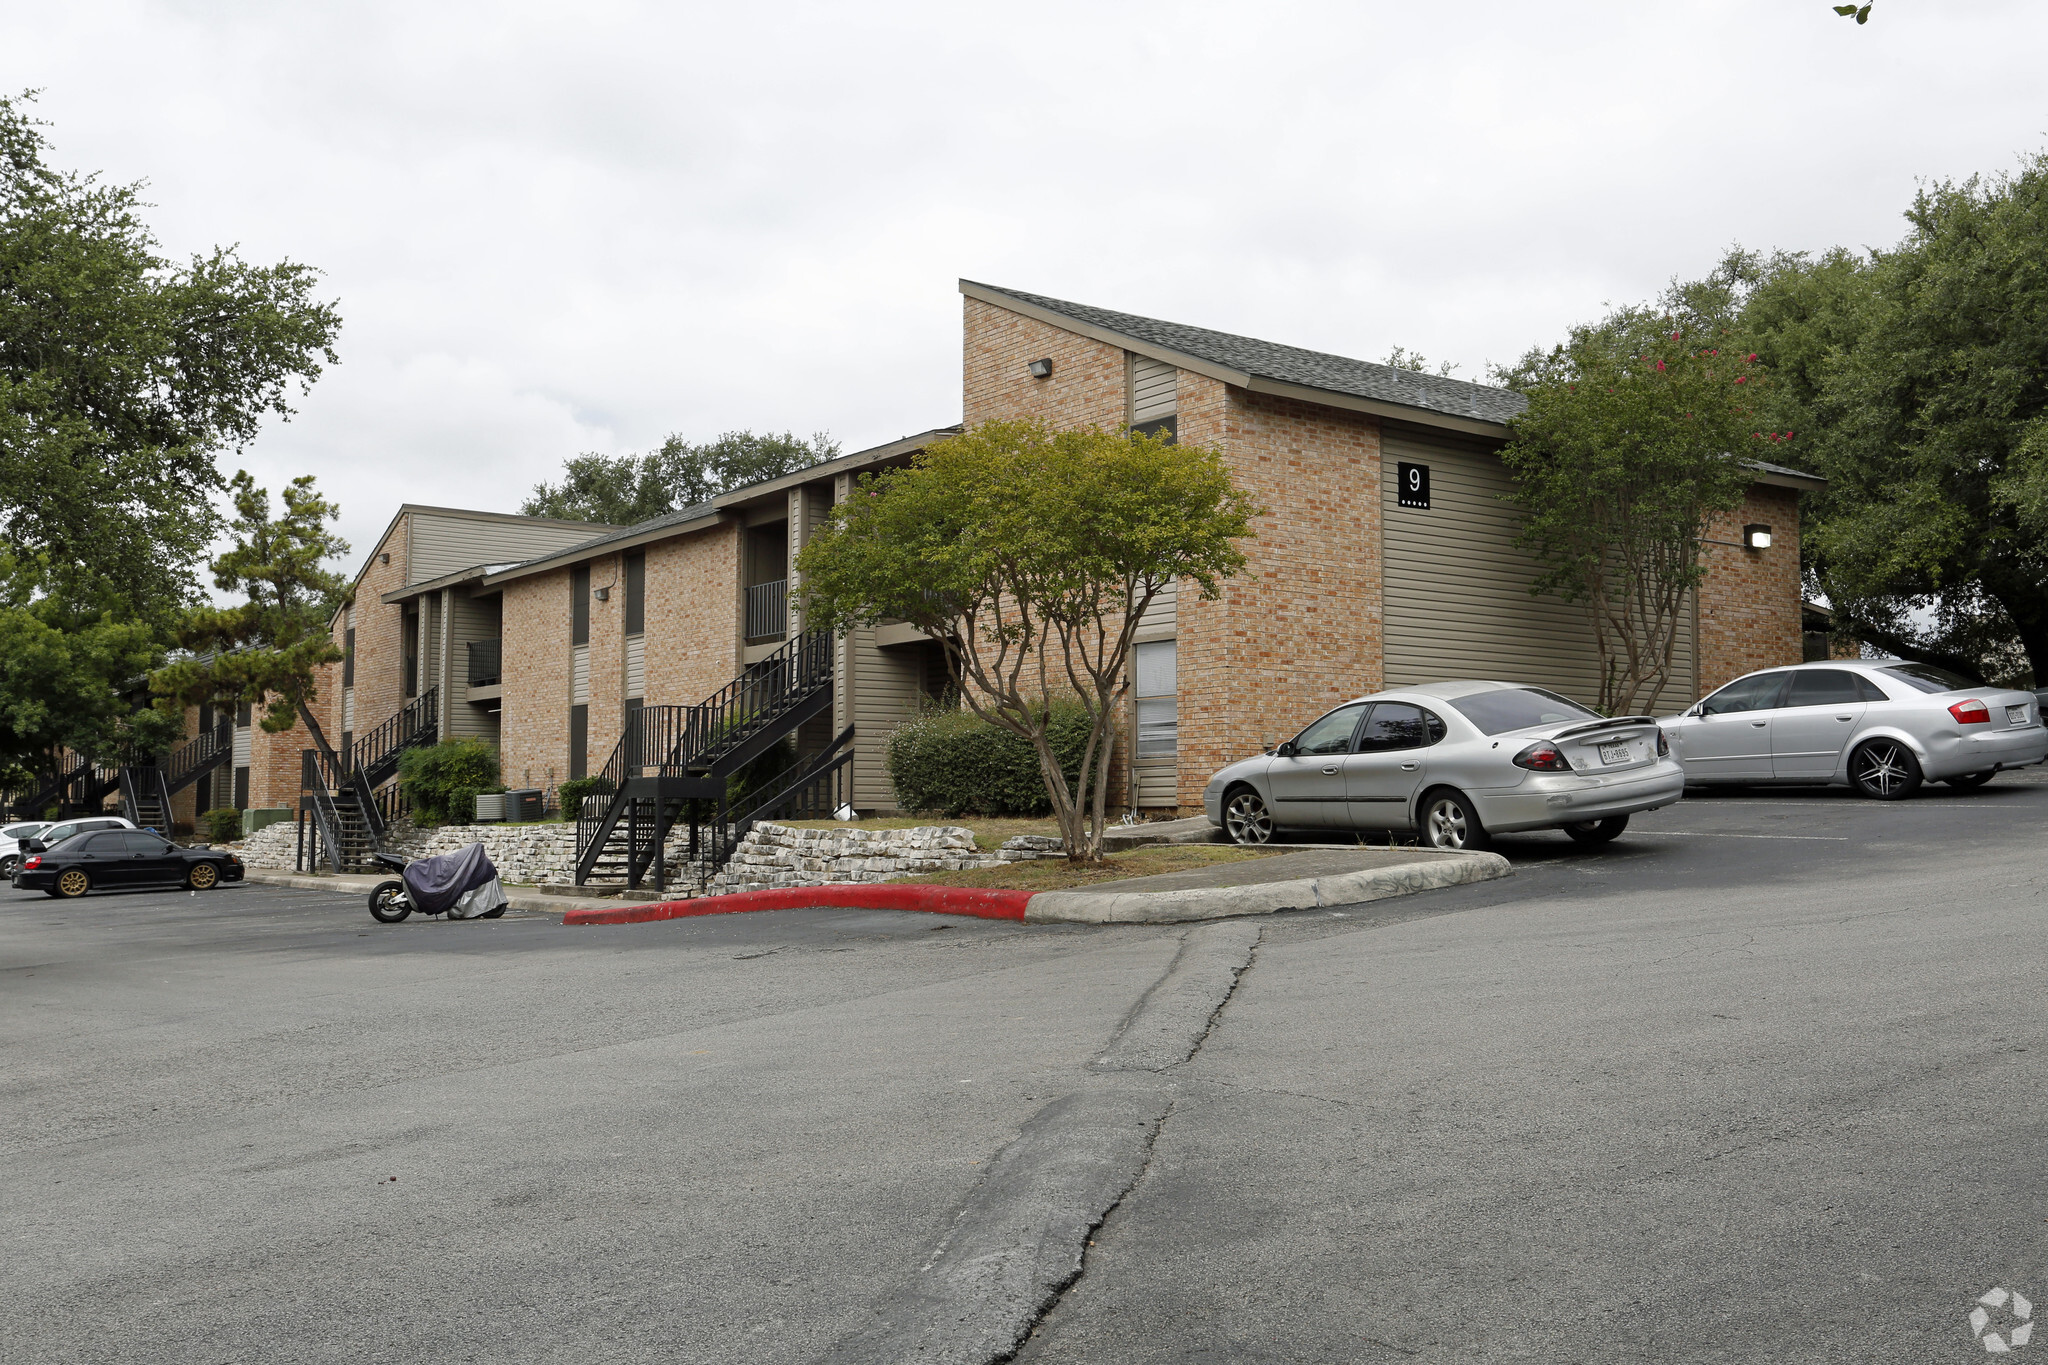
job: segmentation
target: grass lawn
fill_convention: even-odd
[[[1063,858],[1027,861],[990,868],[898,878],[899,882],[951,886],[1038,891],[1062,890],[1127,878],[1191,870],[1253,858],[1273,856],[1293,851],[1287,848],[1251,848],[1226,845],[1152,845],[1109,855],[1102,866],[1075,866]]]
[[[1041,835],[1054,838],[1060,837],[1059,825],[1051,818],[997,818],[963,817],[956,819],[929,815],[880,817],[848,822],[827,819],[804,821],[775,821],[793,828],[844,829],[850,828],[881,830],[950,826],[966,827],[974,833],[978,847],[985,852],[995,852],[1008,839],[1021,835]]]

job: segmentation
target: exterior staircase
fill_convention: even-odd
[[[833,640],[830,631],[815,630],[796,637],[699,706],[646,707],[635,713],[601,773],[609,794],[589,796],[577,816],[576,885],[639,887],[651,872],[656,891],[667,891],[665,845],[671,831],[686,819],[691,830],[687,861],[699,878],[721,867],[738,838],[726,795],[729,777],[768,753],[804,723],[830,710],[833,697]],[[785,804],[797,797],[780,791],[801,776],[814,788],[822,780],[841,782],[851,758],[851,727],[822,755],[800,760],[771,784]],[[767,815],[749,810],[747,822]],[[830,769],[821,778],[812,768]]]
[[[324,744],[302,751],[301,810],[301,870],[310,871],[324,861],[334,872],[375,871],[373,856],[383,850],[386,826],[375,791],[396,776],[403,751],[439,741],[439,688],[431,688],[409,702],[389,720],[352,742],[345,758]]]
[[[170,796],[162,767],[151,765],[125,765],[118,771],[123,814],[136,828],[153,830],[168,837],[171,831],[170,816]]]
[[[40,819],[54,807],[58,818],[102,810],[106,797],[119,786],[119,769],[84,758],[76,760],[53,779],[14,802],[14,818],[24,820]]]
[[[171,797],[198,779],[201,775],[231,760],[233,751],[233,721],[224,720],[209,731],[199,735],[152,763],[122,765],[118,778],[124,816],[139,828],[152,828],[168,836],[171,830]]]

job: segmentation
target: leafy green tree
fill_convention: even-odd
[[[231,484],[235,512],[232,547],[212,561],[213,582],[222,592],[241,592],[247,601],[232,607],[197,606],[186,613],[176,635],[185,654],[151,676],[151,688],[167,711],[206,702],[225,707],[247,702],[263,706],[262,727],[277,734],[303,719],[320,748],[328,744],[313,712],[319,666],[343,658],[329,631],[333,614],[346,602],[350,586],[342,575],[321,567],[326,560],[346,554],[349,546],[327,528],[339,511],[315,490],[313,476],[300,476],[284,491],[282,515],[272,518],[269,494],[245,471],[238,471]]]
[[[839,628],[891,618],[915,624],[943,643],[953,682],[974,713],[1030,743],[1071,860],[1100,861],[1116,703],[1124,692],[1133,637],[1144,610],[1165,585],[1186,577],[1206,600],[1247,562],[1239,546],[1263,511],[1233,485],[1220,453],[1155,435],[1094,430],[1057,432],[1039,423],[991,421],[926,449],[910,466],[865,480],[798,556],[807,620]],[[1052,698],[1075,696],[1090,719],[1076,782],[1068,783],[1049,731],[1057,712]]]
[[[1594,626],[1601,668],[1599,709],[1609,715],[1633,713],[1651,704],[1669,683],[1687,596],[1703,579],[1702,542],[1715,519],[1738,504],[1750,476],[1736,457],[1757,445],[1762,368],[1723,331],[1686,332],[1666,310],[1621,309],[1597,325],[1579,327],[1549,354],[1532,353],[1510,378],[1530,400],[1501,455],[1517,482],[1515,499],[1528,515],[1519,541],[1545,566],[1530,589],[1585,603]]]
[[[39,560],[23,564],[0,549],[0,787],[18,790],[55,778],[67,751],[107,762],[132,750],[146,754],[163,749],[173,736],[174,726],[152,713],[137,714],[133,683],[162,660],[165,640],[156,625],[75,593],[76,576],[55,574]]]
[[[780,435],[734,431],[708,443],[694,444],[671,434],[658,450],[641,455],[608,456],[592,453],[569,458],[559,484],[539,483],[521,507],[524,514],[620,525],[635,524],[707,502],[723,493],[793,472],[839,455],[839,444],[824,432],[805,440],[786,432]]]
[[[1827,493],[1812,501],[1803,540],[1810,586],[1827,597],[1843,630],[1904,656],[1935,662],[1979,678],[2048,678],[2048,269],[2048,155],[2036,155],[2013,174],[1925,187],[1906,215],[1911,231],[1895,249],[1859,256],[1838,250],[1816,258],[1780,257],[1766,263],[1744,301],[1740,325],[1783,382],[1775,423],[1797,434],[1784,457],[1829,478]]]
[[[289,417],[292,386],[304,390],[335,357],[332,344],[340,323],[334,306],[313,299],[316,271],[298,263],[256,266],[223,247],[180,264],[161,256],[141,214],[140,185],[119,186],[49,166],[44,126],[27,115],[28,96],[0,99],[0,537],[19,559],[67,565],[120,593],[140,614],[192,599],[189,572],[219,525],[210,497],[222,485],[214,458],[253,439],[266,416]]]

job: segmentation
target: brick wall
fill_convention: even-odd
[[[356,639],[354,734],[365,733],[397,713],[403,707],[404,606],[380,601],[383,594],[405,587],[411,516],[401,514],[384,541],[372,550],[357,586],[354,608]],[[333,706],[321,712],[321,723],[328,729],[330,742],[338,748],[341,742],[340,670],[337,664],[332,688],[323,688],[323,700],[331,691]],[[334,641],[338,649],[343,646],[346,613],[334,622]],[[379,555],[389,553],[390,564],[379,563]]]
[[[1126,419],[1124,351],[975,299],[964,300],[964,415],[969,427],[988,420],[1036,418],[1059,428],[1120,427]],[[1051,358],[1055,364],[1050,378],[1034,379],[1025,366],[1039,358]]]
[[[503,694],[500,736],[500,757],[503,780],[509,788],[552,787],[568,777],[568,719],[570,688],[570,567],[508,582],[503,588],[502,644]]]
[[[1255,524],[1256,538],[1242,544],[1249,563],[1214,602],[1201,602],[1190,585],[1179,599],[1179,801],[1184,810],[1199,807],[1203,787],[1214,770],[1290,734],[1326,709],[1381,685],[1380,453],[1378,425],[1371,417],[1235,389],[1184,371],[1179,381],[1180,439],[1223,448],[1234,482],[1268,510]]]
[[[696,705],[732,681],[741,668],[738,605],[740,530],[736,524],[725,524],[646,546],[644,667],[645,705]]]
[[[1763,485],[1752,485],[1742,505],[1708,532],[1710,539],[1738,544],[1705,546],[1708,575],[1700,590],[1700,692],[1702,696],[1743,674],[1769,667],[1797,664],[1802,660],[1799,503],[1796,491]],[[1739,548],[1743,524],[1761,523],[1772,527],[1773,544],[1761,552]]]

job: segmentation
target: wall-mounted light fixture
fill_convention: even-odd
[[[1029,373],[1032,377],[1040,379],[1049,377],[1053,371],[1053,361],[1049,358],[1040,358],[1029,363],[1027,367]]]
[[[1770,548],[1772,542],[1771,527],[1763,524],[1748,524],[1743,527],[1743,544],[1746,549],[1759,550]]]
[[[390,555],[387,551],[379,554],[378,559],[380,564],[388,565],[390,562]]]
[[[608,601],[610,586],[601,586],[594,589],[593,594],[594,598],[601,602]]]

